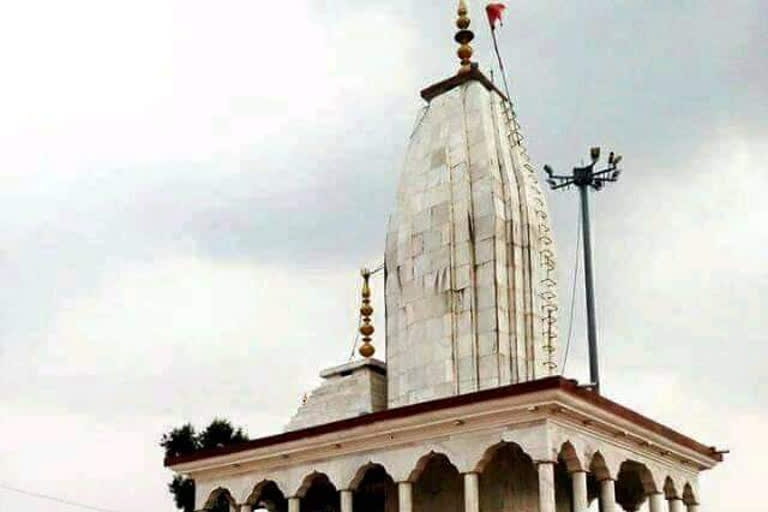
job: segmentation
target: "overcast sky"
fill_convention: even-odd
[[[358,302],[359,267],[382,260],[387,214],[393,209],[397,176],[419,106],[419,89],[454,73],[453,2],[318,0],[267,2],[263,0],[30,0],[4,3],[0,9],[0,429],[0,483],[120,512],[173,511],[158,441],[163,432],[188,420],[201,427],[216,415],[230,418],[256,436],[280,431],[321,369],[348,358]],[[510,4],[500,39],[521,124],[533,162],[565,169],[580,162],[594,143],[626,155],[623,180],[593,197],[601,360],[605,395],[702,441],[733,449],[726,462],[701,480],[708,511],[762,512],[768,416],[768,264],[768,64],[768,4],[759,0],[677,1],[521,0]],[[574,260],[577,201],[573,193],[550,194],[561,267],[561,293],[565,310]],[[78,509],[0,490],[0,511],[72,512]],[[577,312],[566,375],[586,379],[583,316]],[[492,64],[480,2],[473,3],[477,59],[485,69]],[[378,314],[376,343],[383,354],[383,319]],[[383,307],[380,280],[373,282],[379,314]]]

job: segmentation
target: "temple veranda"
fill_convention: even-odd
[[[517,511],[523,512],[586,511],[589,503],[599,499],[602,512],[633,511],[648,499],[651,512],[699,511],[698,474],[720,462],[721,456],[714,450],[559,377],[555,377],[391,409],[264,438],[238,446],[168,461],[173,470],[195,478],[198,510],[207,510],[225,499],[231,512],[249,512],[257,509],[274,511],[407,512],[447,511],[486,512]]]

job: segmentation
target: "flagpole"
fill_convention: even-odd
[[[506,73],[501,55],[499,49],[494,24],[489,20],[491,27],[491,31],[494,48],[498,61],[505,89],[507,100],[511,102],[511,97],[507,79]]]

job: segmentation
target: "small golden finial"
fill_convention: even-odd
[[[369,358],[374,355],[375,349],[371,343],[372,339],[371,337],[375,330],[371,322],[371,316],[373,312],[370,299],[371,293],[369,283],[369,279],[371,275],[371,271],[363,267],[361,274],[363,278],[362,297],[362,305],[360,310],[362,321],[359,331],[363,336],[362,340],[362,344],[359,349],[360,355],[365,358]]]
[[[457,12],[458,16],[456,25],[459,30],[455,36],[455,41],[460,44],[457,54],[461,62],[461,66],[457,74],[462,74],[470,72],[472,68],[471,58],[473,54],[473,49],[469,44],[474,38],[474,33],[468,29],[471,21],[468,15],[468,10],[465,0],[459,0],[458,10]]]

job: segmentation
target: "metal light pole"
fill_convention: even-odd
[[[548,176],[547,182],[553,190],[575,186],[579,188],[581,208],[581,220],[584,251],[585,287],[586,297],[588,346],[589,344],[590,385],[593,390],[599,394],[600,390],[600,383],[598,363],[597,332],[595,309],[594,283],[593,272],[588,187],[597,191],[601,190],[605,183],[617,181],[621,171],[618,167],[622,157],[611,152],[608,159],[608,168],[596,172],[594,168],[600,157],[600,147],[593,147],[590,152],[591,162],[588,166],[573,168],[573,175],[556,175],[549,165],[545,165],[544,169]]]

